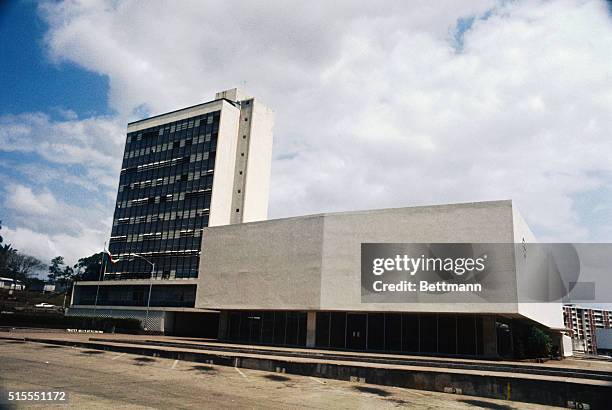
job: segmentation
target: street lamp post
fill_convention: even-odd
[[[147,332],[148,330],[149,315],[151,295],[152,289],[153,274],[155,273],[155,263],[149,260],[143,256],[138,254],[133,253],[131,254],[130,255],[132,261],[134,256],[142,259],[151,265],[152,268],[150,276],[150,282],[148,294],[147,301],[146,315],[144,325],[144,331]]]

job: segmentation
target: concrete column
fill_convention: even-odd
[[[229,315],[228,311],[221,311],[219,315],[219,320],[218,333],[217,338],[220,340],[224,340],[226,339],[227,329],[229,319]]]
[[[497,346],[497,333],[495,317],[493,316],[484,316],[483,319],[483,352],[484,356],[489,357],[498,357]]]
[[[316,311],[308,311],[307,314],[307,328],[306,347],[315,347],[316,339]]]

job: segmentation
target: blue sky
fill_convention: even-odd
[[[516,1],[475,0],[468,2],[442,1],[434,8],[425,0],[406,5],[392,1],[379,6],[364,0],[289,6],[283,1],[235,4],[231,1],[184,1],[181,8],[162,1],[149,1],[146,8],[136,1],[9,1],[0,8],[0,62],[0,212],[4,237],[21,250],[46,260],[63,254],[70,262],[99,250],[108,238],[127,121],[212,99],[214,92],[239,85],[274,109],[276,117],[270,208],[271,218],[321,212],[502,199],[512,199],[540,240],[576,242],[612,241],[612,139],[608,136],[612,125],[612,25],[607,2],[594,0]]]
[[[16,114],[32,111],[41,111],[59,115],[58,110],[72,110],[79,115],[106,114],[110,113],[107,101],[108,81],[106,77],[86,70],[71,62],[53,63],[47,58],[43,38],[49,26],[39,17],[36,1],[15,1],[6,3],[0,10],[0,47],[0,61],[6,62],[0,66],[0,85],[3,91],[0,95],[0,109],[2,114]]]

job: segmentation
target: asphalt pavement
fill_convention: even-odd
[[[377,409],[404,407],[438,409],[490,408],[497,409],[539,409],[544,407],[539,405],[432,392],[275,373],[113,352],[11,340],[0,340],[0,395],[3,408],[147,409],[196,408],[232,409],[253,408],[280,409],[293,408],[316,409]],[[58,391],[66,393],[66,402],[21,401],[8,401],[8,392],[43,392]]]

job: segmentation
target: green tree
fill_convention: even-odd
[[[69,266],[65,266],[61,273],[61,277],[56,282],[63,286],[68,286],[74,281],[75,273],[73,268]]]
[[[527,344],[526,348],[528,357],[537,358],[543,358],[550,357],[552,350],[552,339],[544,331],[539,328],[535,326],[531,326],[528,333],[527,338]]]
[[[62,277],[63,266],[65,265],[64,258],[61,256],[57,256],[51,260],[51,264],[48,269],[49,273],[48,276],[49,280],[53,283],[57,283]]]
[[[10,273],[9,268],[9,261],[16,253],[17,255],[17,250],[13,248],[10,244],[3,244],[3,239],[0,234],[0,276],[9,276]],[[0,231],[2,227],[0,220]]]
[[[77,264],[74,265],[75,275],[75,280],[86,280],[92,281],[99,280],[101,268],[101,265],[103,261],[104,254],[101,252],[78,260]]]

